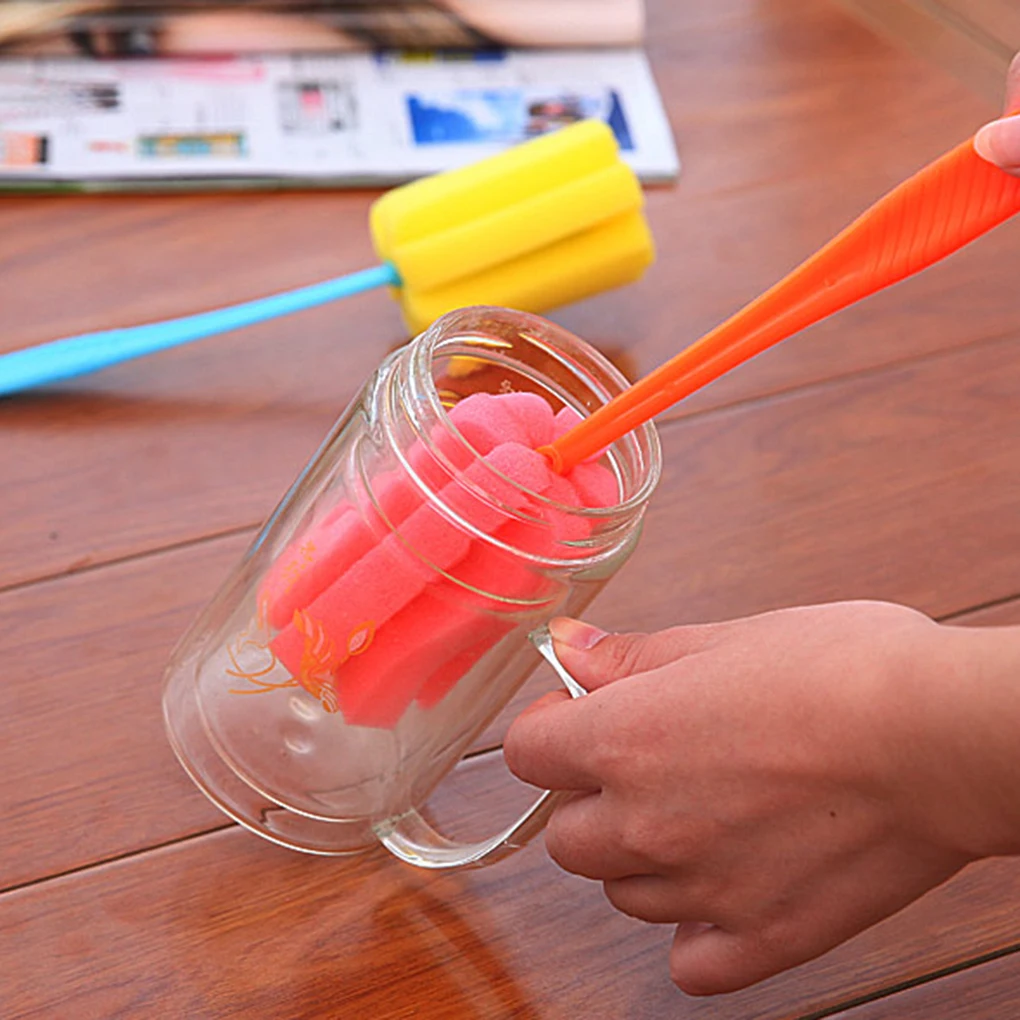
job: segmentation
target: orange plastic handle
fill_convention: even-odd
[[[934,264],[1020,211],[1020,181],[977,155],[971,139],[956,147],[887,194],[807,261],[747,306],[607,404],[543,450],[557,472],[562,473],[702,387],[780,341],[860,299]]]

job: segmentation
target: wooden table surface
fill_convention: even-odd
[[[185,778],[162,734],[158,684],[169,651],[364,378],[404,336],[394,306],[373,294],[0,403],[0,1017],[563,1018],[976,1018],[1016,1016],[1020,979],[1020,860],[987,861],[825,957],[740,994],[707,1000],[685,998],[667,980],[668,931],[614,914],[597,886],[558,872],[538,843],[493,868],[434,877],[377,854],[324,860],[279,849],[228,823]],[[793,604],[858,596],[898,600],[962,625],[1020,622],[1020,224],[1011,224],[930,271],[803,333],[677,408],[661,426],[667,465],[640,550],[591,610],[593,621],[620,630],[717,619]],[[556,319],[602,348],[633,377],[645,372],[781,276],[892,184],[969,133],[996,110],[943,72],[883,42],[825,0],[652,0],[649,49],[685,161],[680,185],[648,194],[661,259],[641,284],[554,314]],[[370,265],[366,216],[372,193],[185,197],[6,198],[0,202],[0,348],[11,349],[74,332],[194,311]],[[498,730],[437,805],[452,820],[496,811],[486,793],[498,780]]]

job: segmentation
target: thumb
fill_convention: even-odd
[[[974,150],[984,159],[1011,173],[1020,174],[1020,116],[1014,114],[987,124],[978,131],[974,139]]]
[[[651,671],[699,650],[707,643],[709,626],[683,626],[649,634],[640,633],[610,634],[582,621],[561,617],[551,621],[549,627],[557,655],[565,668],[582,686],[591,691],[627,676]]]
[[[670,976],[675,985],[689,995],[702,996],[731,993],[763,980],[801,961],[794,959],[784,959],[758,945],[753,936],[732,934],[710,924],[686,923],[677,927],[670,953]]]
[[[1008,71],[1006,87],[1005,110],[1006,116],[982,127],[975,136],[974,143],[975,150],[981,157],[1011,173],[1020,174],[1020,118],[1014,115],[1020,113],[1020,52],[1014,58]]]

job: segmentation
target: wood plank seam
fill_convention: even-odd
[[[715,417],[739,412],[834,388],[862,379],[875,378],[912,366],[929,364],[981,346],[990,348],[1018,341],[1020,335],[1011,330],[979,338],[950,348],[932,351],[879,365],[845,372],[831,377],[777,389],[762,394],[687,412],[676,410],[668,412],[657,421],[660,430],[676,427],[680,422],[711,420]],[[63,571],[0,585],[0,596],[64,578],[87,573],[160,554],[189,548],[207,542],[257,532],[263,522],[249,522],[129,554],[70,567]],[[984,606],[974,606],[955,611],[954,615],[973,611]]]
[[[143,857],[153,852],[205,838],[235,828],[239,828],[238,823],[225,819],[223,824],[206,828],[169,840],[164,840],[139,849],[98,859],[81,866],[69,868],[25,881],[19,882],[0,888],[0,904],[9,895],[45,885],[50,882],[90,873],[98,869]]]
[[[0,899],[8,893],[43,884],[49,881],[79,873],[85,873],[95,868],[141,856],[153,851],[191,841],[238,826],[229,820],[222,825],[206,828],[172,840],[161,841],[143,849],[100,859],[83,866],[68,869],[25,882],[17,883],[0,889]],[[982,610],[1004,606],[1014,602],[1020,602],[1020,592],[1010,597],[994,600],[965,610],[957,611],[937,618],[939,622],[949,622]],[[869,1001],[880,996],[872,996],[853,1000],[841,1005],[837,1009],[812,1015],[804,1020],[818,1020]],[[473,760],[501,753],[501,743],[491,746],[474,749],[464,755],[464,760]],[[1020,944],[1012,949],[985,955],[970,962],[965,966],[977,965],[1020,950]],[[891,995],[924,982],[927,978],[908,982],[886,993]],[[962,965],[932,974],[930,980],[964,969]]]
[[[962,610],[958,610],[936,617],[937,621],[941,623],[948,623],[980,611],[1003,607],[1016,601],[1020,601],[1020,590],[1012,595],[988,601]]]
[[[225,817],[223,824],[203,828],[173,839],[159,841],[140,849],[100,858],[83,865],[65,869],[22,882],[16,882],[0,888],[0,901],[9,894],[44,885],[52,881],[90,872],[96,869],[142,857],[152,852],[191,842],[235,828],[240,828],[239,824]],[[468,751],[461,760],[466,761],[502,754],[502,744]]]
[[[63,571],[25,580],[17,581],[4,585],[0,585],[0,596],[28,589],[35,586],[93,573],[108,568],[120,566],[148,558],[196,547],[203,544],[255,532],[260,525],[247,523],[230,528],[208,533],[192,538],[157,546],[130,554],[71,567]]]
[[[860,996],[842,1003],[802,1016],[797,1020],[825,1020],[866,1004],[884,1000],[910,989],[931,983],[942,978],[957,974],[994,961],[1017,954],[1020,950],[1020,943],[999,950],[979,955],[954,965],[938,969],[927,974],[891,985],[878,992]]]
[[[1012,54],[1004,41],[991,34],[958,11],[937,0],[914,0],[915,5],[932,17],[959,32],[981,46],[1008,59]]]
[[[1001,102],[1003,79],[1013,51],[1006,43],[964,19],[958,13],[935,7],[927,0],[836,0],[839,4],[881,36],[894,43],[906,46],[935,65],[953,73],[975,91],[995,103]]]
[[[729,403],[714,404],[706,408],[685,413],[669,411],[656,421],[660,428],[679,421],[700,420],[710,420],[713,415],[764,406],[775,401],[820,392],[862,379],[875,378],[915,365],[921,366],[986,344],[989,348],[1020,341],[1020,335],[1014,329],[982,337],[948,348],[931,351],[878,365],[847,371],[838,375],[780,388]]]

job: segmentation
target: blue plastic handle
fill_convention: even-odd
[[[401,286],[400,276],[392,265],[385,264],[358,273],[240,304],[180,318],[133,327],[113,329],[53,341],[0,356],[0,396],[84,374],[162,350],[301,311],[383,286]]]

